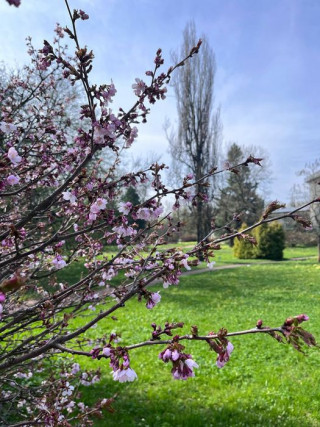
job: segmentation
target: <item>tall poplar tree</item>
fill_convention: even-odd
[[[214,84],[216,68],[215,56],[205,36],[202,39],[202,44],[198,54],[194,56],[192,61],[188,61],[185,65],[178,69],[172,80],[176,98],[178,118],[178,128],[168,136],[171,156],[180,176],[192,172],[196,181],[215,167],[217,163],[220,128],[220,114],[219,109],[214,109]],[[203,200],[211,200],[214,181],[209,179],[210,187],[206,186],[203,182],[198,184],[196,190],[202,197],[197,198],[193,213],[196,217],[197,235],[198,242],[204,238],[210,230],[212,207]],[[173,60],[186,56],[197,43],[195,23],[191,22],[186,25],[183,35],[183,41],[179,52],[173,55]]]

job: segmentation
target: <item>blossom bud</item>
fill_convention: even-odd
[[[297,319],[299,324],[305,321],[308,321],[309,320],[309,316],[308,316],[305,314],[301,314],[297,316],[295,316],[295,319]]]
[[[256,328],[260,329],[262,327],[263,321],[260,319],[257,321]]]

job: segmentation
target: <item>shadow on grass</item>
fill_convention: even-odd
[[[177,427],[212,426],[216,427],[243,426],[291,426],[310,427],[311,423],[301,417],[297,419],[292,418],[285,413],[283,407],[279,409],[275,406],[269,407],[267,402],[263,404],[257,404],[253,394],[248,398],[235,401],[220,401],[213,404],[208,404],[201,394],[197,393],[196,387],[184,383],[189,390],[182,392],[186,398],[181,397],[177,391],[173,392],[170,386],[171,381],[169,379],[166,396],[161,390],[161,395],[157,395],[156,390],[151,390],[152,385],[147,386],[145,391],[135,391],[135,383],[127,386],[104,382],[95,388],[95,396],[102,396],[111,395],[115,392],[119,393],[114,404],[115,414],[106,413],[103,419],[95,420],[94,427],[111,426],[128,426]]]

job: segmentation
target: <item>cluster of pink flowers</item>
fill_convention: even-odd
[[[13,123],[9,123],[7,122],[1,121],[0,124],[0,128],[1,132],[6,133],[4,134],[9,134],[17,130],[17,125],[16,127]]]
[[[103,198],[98,198],[90,207],[89,220],[93,221],[97,219],[98,214],[102,211],[106,209],[107,200]]]
[[[8,151],[8,157],[14,166],[18,165],[22,160],[21,155],[20,157],[17,151],[14,147],[10,147]]]
[[[221,345],[217,356],[216,364],[218,368],[222,368],[228,362],[230,358],[230,356],[234,348],[234,347],[231,342],[228,341],[226,345],[225,346]]]
[[[103,353],[106,357],[110,357],[110,366],[112,369],[112,376],[115,381],[124,382],[131,382],[137,379],[137,375],[135,371],[130,367],[130,361],[128,353],[122,349],[115,349],[109,346],[103,348]]]
[[[133,206],[131,202],[120,202],[118,206],[119,212],[123,213],[124,215],[128,215],[132,209]]]
[[[127,225],[127,223],[121,224],[123,225],[113,227],[113,229],[111,229],[119,235],[119,237],[127,237],[134,236],[137,234],[137,230],[136,230],[131,226]]]
[[[146,85],[141,79],[137,78],[135,79],[136,83],[133,84],[132,87],[136,96],[140,96],[143,93],[147,86]]]
[[[64,268],[67,264],[66,262],[60,254],[56,255],[52,261],[52,263],[57,270]]]
[[[193,360],[191,355],[184,353],[181,351],[184,347],[176,343],[169,346],[163,351],[159,355],[159,359],[163,360],[165,363],[172,362],[173,366],[171,372],[174,379],[178,379],[185,380],[196,375],[194,373],[194,368],[199,368],[198,364]]]
[[[152,221],[158,219],[159,217],[163,212],[163,208],[162,206],[158,206],[153,209],[154,208],[150,208],[144,207],[139,209],[136,213],[136,218],[148,221]]]
[[[19,183],[20,179],[17,175],[9,175],[7,178],[7,183],[10,185],[15,185]]]
[[[179,277],[180,277],[182,273],[178,270],[175,270],[169,273],[166,273],[165,278],[165,279],[163,282],[163,288],[167,288],[171,285],[178,285],[179,283]]]
[[[77,199],[75,194],[71,191],[67,191],[62,193],[63,197],[64,200],[69,201],[72,205],[76,205],[76,203]]]
[[[105,137],[109,138],[109,139],[114,141],[116,139],[116,135],[115,133],[116,129],[116,125],[114,123],[110,123],[103,127],[100,125],[96,125],[95,128],[95,135],[94,133],[95,139],[95,143],[99,145],[104,144],[106,141]]]
[[[295,318],[298,322],[300,324],[304,322],[304,321],[308,321],[309,320],[309,316],[305,314],[301,314],[297,316],[295,316]]]
[[[137,375],[135,371],[128,365],[129,366],[125,367],[125,362],[123,363],[123,367],[121,370],[120,368],[115,371],[112,372],[113,377],[114,381],[125,382],[131,382],[137,379]]]
[[[105,103],[105,105],[108,105],[109,102],[112,102],[112,98],[114,97],[117,92],[117,91],[113,83],[111,83],[107,88],[107,89],[102,92],[102,95],[104,99]]]

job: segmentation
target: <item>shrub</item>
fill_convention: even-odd
[[[233,253],[236,258],[241,259],[251,259],[256,258],[255,248],[252,243],[249,239],[251,235],[247,234],[243,237],[234,239]],[[241,232],[247,228],[247,224],[243,223],[239,231]],[[249,238],[246,237],[247,235]]]
[[[258,227],[254,231],[254,235],[257,242],[257,246],[255,251],[257,259],[258,258],[276,260],[283,260],[283,250],[285,247],[285,234],[282,226],[277,222],[275,222],[270,225],[266,223]]]

